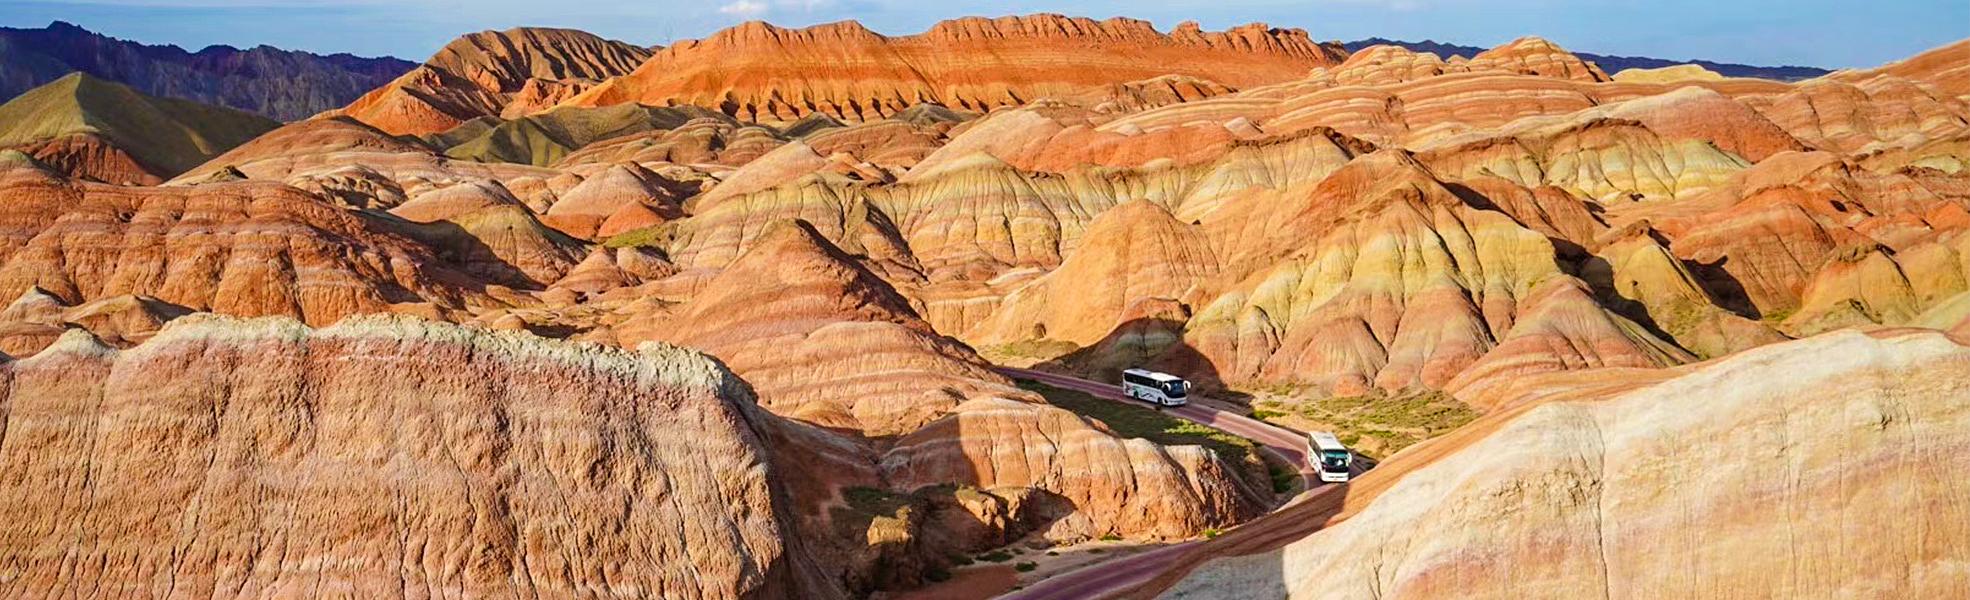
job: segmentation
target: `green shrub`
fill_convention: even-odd
[[[1008,561],[1012,559],[1012,555],[1003,550],[996,550],[989,553],[979,555],[977,558],[979,560],[996,563],[1000,563]]]
[[[1020,562],[1015,565],[1015,570],[1019,572],[1029,572],[1037,569],[1037,564],[1033,562]]]

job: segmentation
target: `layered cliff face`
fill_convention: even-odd
[[[607,82],[571,100],[574,104],[594,106],[633,102],[651,105],[689,104],[712,107],[747,121],[791,121],[814,112],[857,121],[889,117],[921,102],[979,111],[1049,96],[1079,96],[1104,93],[1108,86],[1169,75],[1205,78],[1234,88],[1296,79],[1310,67],[1338,63],[1346,54],[1340,48],[1312,42],[1303,31],[1275,29],[1258,23],[1221,32],[1204,32],[1190,22],[1165,34],[1143,21],[1119,18],[1102,21],[1045,14],[995,19],[970,18],[941,22],[923,34],[895,37],[879,35],[851,21],[790,30],[755,21],[725,30],[703,40],[682,42],[662,50],[636,72]]]
[[[150,45],[107,37],[59,20],[41,29],[0,28],[0,99],[8,99],[76,72],[127,85],[148,95],[183,99],[245,111],[281,121],[298,120],[343,105],[409,71],[415,64],[390,57],[368,58],[342,54],[324,56],[262,45],[243,50],[226,46],[211,46],[193,53],[169,45]]]
[[[1957,565],[1970,541],[1962,478],[1970,395],[1970,347],[1933,331],[1887,330],[1832,334],[1760,348],[1667,377],[1610,370],[1590,384],[1578,377],[1523,382],[1521,394],[1547,398],[1475,425],[1482,430],[1450,446],[1395,456],[1354,484],[1337,524],[1275,550],[1205,563],[1162,597],[1515,597],[1646,590],[1652,596],[1720,598],[1862,594],[1896,596],[1951,595],[1970,583]]]
[[[14,298],[35,287],[71,305],[128,294],[148,296],[188,308],[243,316],[284,315],[322,326],[353,314],[388,312],[398,305],[426,303],[443,308],[460,308],[478,298],[472,280],[446,267],[426,247],[383,231],[375,224],[295,189],[277,184],[250,182],[182,187],[132,188],[71,181],[33,169],[0,169],[0,198],[7,198],[8,219],[0,247],[0,297]]]
[[[541,28],[518,28],[499,32],[487,31],[466,35],[450,43],[424,63],[395,80],[362,96],[338,112],[393,134],[424,134],[444,132],[473,118],[491,116],[518,117],[553,106],[554,102],[601,80],[625,74],[649,57],[648,49],[574,30]]]
[[[320,330],[279,318],[244,320],[198,316],[178,320],[141,346],[119,352],[76,330],[36,357],[1,364],[6,442],[0,446],[0,471],[22,484],[7,487],[0,547],[18,573],[0,587],[31,595],[78,585],[114,595],[152,590],[235,590],[242,595],[344,593],[369,597],[568,595],[598,591],[679,598],[826,597],[840,594],[793,530],[789,501],[762,443],[762,420],[743,382],[702,354],[659,344],[635,352],[427,322],[405,317],[360,317]]]

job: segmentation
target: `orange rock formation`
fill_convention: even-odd
[[[894,37],[879,35],[852,21],[791,30],[753,21],[700,40],[681,42],[661,51],[635,73],[606,82],[570,101],[591,107],[632,101],[652,105],[689,104],[715,107],[743,120],[791,121],[814,112],[851,120],[870,120],[893,115],[925,101],[974,111],[1019,104],[1039,97],[1084,95],[1127,82],[1167,75],[1198,77],[1237,87],[1286,81],[1303,75],[1308,67],[1338,63],[1346,55],[1339,47],[1312,42],[1304,31],[1275,29],[1258,23],[1220,32],[1204,32],[1194,23],[1184,23],[1165,35],[1143,21],[1117,18],[1103,21],[1044,14],[994,19],[970,18],[941,22],[922,34]]]
[[[476,117],[501,115],[512,117],[551,107],[554,103],[602,80],[630,72],[651,55],[648,49],[574,30],[541,28],[518,28],[499,32],[485,31],[457,38],[417,68],[385,86],[364,95],[339,112],[393,134],[421,134],[442,132]]]

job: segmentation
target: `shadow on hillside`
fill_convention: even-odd
[[[1122,371],[1132,368],[1144,368],[1177,375],[1191,382],[1193,388],[1213,399],[1226,401],[1249,408],[1251,396],[1226,389],[1217,364],[1183,340],[1185,322],[1156,316],[1131,320],[1116,327],[1099,342],[1037,365],[1036,370],[1070,373],[1086,379],[1104,382],[1119,382]]]

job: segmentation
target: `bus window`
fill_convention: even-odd
[[[1321,453],[1321,459],[1323,467],[1330,471],[1337,470],[1344,470],[1348,468],[1350,455],[1348,451],[1344,450],[1323,450]]]

